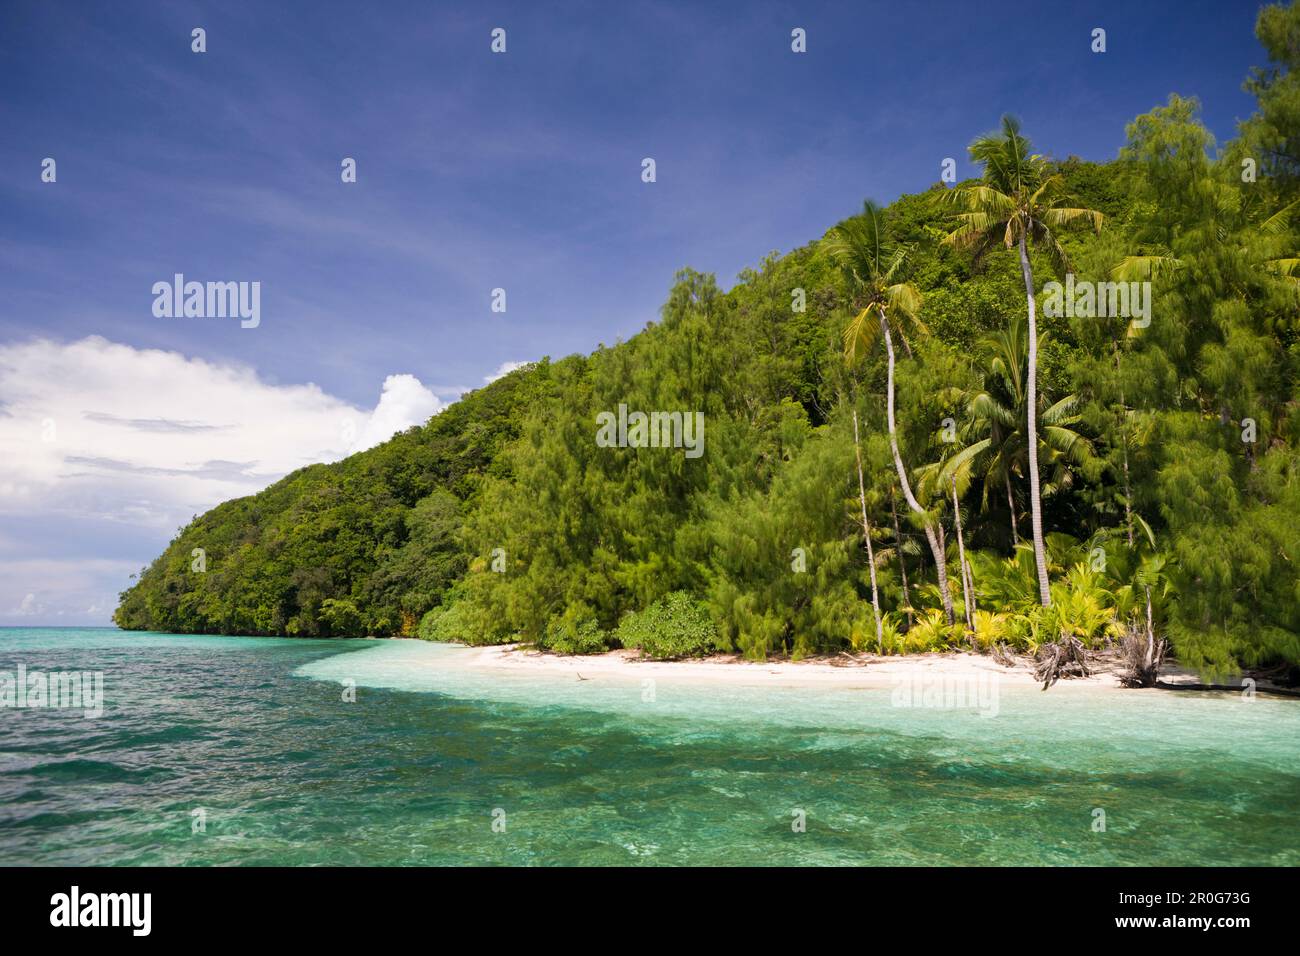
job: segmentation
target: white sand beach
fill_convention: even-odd
[[[622,680],[650,678],[763,686],[821,686],[875,688],[896,686],[901,679],[987,680],[993,674],[1004,685],[1036,686],[1032,658],[1020,656],[1012,667],[999,664],[990,656],[964,652],[934,653],[903,656],[852,655],[846,654],[802,660],[749,661],[736,654],[717,655],[701,659],[662,661],[642,659],[636,651],[616,650],[597,655],[565,655],[542,652],[525,645],[509,644],[475,648],[464,666],[505,672],[567,674],[575,680]],[[1100,655],[1090,663],[1091,677],[1062,679],[1050,689],[1066,693],[1123,691],[1118,675],[1123,667],[1113,655]],[[1202,678],[1196,672],[1172,663],[1161,669],[1160,680],[1167,684],[1196,685]],[[1222,678],[1221,683],[1236,687],[1241,686],[1242,678]],[[1268,691],[1273,685],[1262,679],[1257,688]]]
[[[617,650],[598,655],[572,656],[540,652],[532,648],[513,644],[476,648],[465,666],[515,672],[546,672],[572,675],[574,680],[643,679],[647,678],[734,683],[764,686],[892,687],[902,678],[928,677],[978,680],[996,674],[1000,682],[1034,686],[1032,662],[1027,658],[1018,659],[1015,667],[1000,666],[992,657],[967,653],[928,654],[904,656],[844,655],[795,661],[748,662],[738,655],[718,655],[702,659],[674,661],[642,660],[635,651]],[[1103,663],[1092,677],[1059,681],[1056,687],[1071,690],[1109,691],[1121,688],[1112,666]]]

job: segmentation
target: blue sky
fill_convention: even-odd
[[[935,183],[945,156],[971,175],[964,145],[1014,111],[1041,151],[1104,161],[1122,145],[1125,123],[1175,92],[1200,96],[1207,125],[1224,140],[1253,107],[1240,82],[1264,58],[1252,32],[1257,3],[641,3],[637,4],[61,3],[9,0],[0,9],[0,377],[0,531],[0,624],[105,622],[126,575],[151,559],[192,512],[261,486],[289,468],[360,447],[351,436],[406,425],[512,362],[587,350],[631,335],[655,317],[676,270],[689,264],[730,284],[742,268],[815,239],[869,196],[885,202]],[[153,316],[151,286],[179,272],[191,279],[261,282],[261,323]],[[342,157],[357,159],[357,183],[340,182]],[[792,28],[807,30],[807,54],[790,52]],[[42,158],[56,158],[57,183],[40,182]],[[489,51],[492,28],[506,29],[507,53]],[[191,53],[192,28],[207,30],[207,53]],[[1090,52],[1092,28],[1106,29],[1107,52]],[[642,158],[656,159],[657,183],[641,182]],[[494,287],[507,290],[507,312],[489,310]],[[345,440],[326,435],[343,418],[353,423]]]

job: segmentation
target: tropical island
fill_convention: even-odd
[[[1011,117],[969,146],[981,176],[865,207],[801,249],[767,257],[725,291],[711,275],[682,270],[656,322],[626,342],[554,361],[546,357],[471,393],[421,426],[337,463],[313,465],[194,519],[122,595],[114,620],[123,629],[247,635],[412,637],[486,645],[521,644],[568,656],[623,648],[662,660],[732,652],[751,660],[865,653],[881,656],[969,650],[1000,660],[1031,658],[1043,683],[1084,672],[1102,650],[1123,657],[1127,684],[1152,686],[1168,661],[1213,680],[1249,669],[1287,685],[1300,677],[1300,67],[1300,7],[1264,8],[1256,32],[1272,62],[1245,80],[1258,108],[1222,146],[1199,121],[1197,100],[1177,95],[1132,121],[1114,162],[1055,158]]]

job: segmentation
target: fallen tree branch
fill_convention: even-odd
[[[1035,673],[1035,679],[1042,682],[1044,691],[1062,678],[1091,676],[1086,661],[1087,649],[1076,637],[1063,635],[1058,641],[1047,643],[1039,648]]]

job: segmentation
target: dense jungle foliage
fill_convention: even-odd
[[[1245,81],[1259,108],[1222,147],[1199,122],[1197,100],[1175,96],[1131,122],[1121,154],[1109,164],[1039,157],[1012,119],[971,146],[983,177],[868,206],[809,245],[745,271],[727,292],[710,275],[682,270],[657,321],[629,340],[584,356],[536,362],[466,396],[426,424],[338,463],[311,466],[193,520],[123,595],[115,618],[122,628],[235,634],[404,635],[482,643],[520,640],[578,653],[625,645],[665,658],[733,648],[751,657],[858,649],[900,653],[960,646],[1033,649],[1067,635],[1093,647],[1135,629],[1168,639],[1180,661],[1211,673],[1300,659],[1300,8],[1265,7],[1256,28],[1271,63]],[[628,411],[703,413],[703,454],[596,442],[598,413]],[[1149,283],[1149,315],[1059,314],[1047,285],[1070,277],[1073,290],[1100,282]],[[1025,279],[1033,282],[1036,338],[1031,341]],[[208,570],[191,571],[193,549],[202,547]]]

